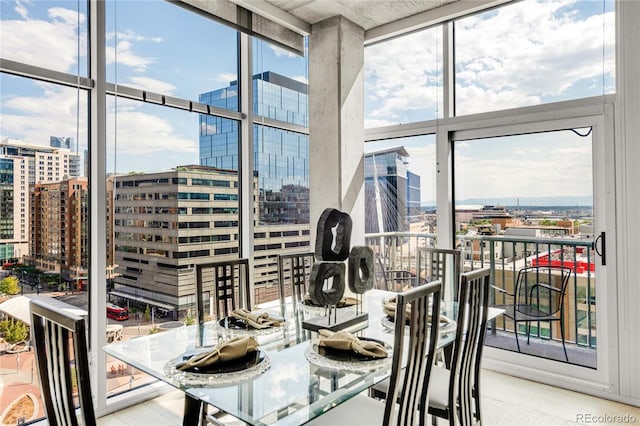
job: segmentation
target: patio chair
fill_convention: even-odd
[[[514,293],[510,293],[504,289],[492,286],[497,295],[502,294],[511,299],[512,303],[497,304],[493,306],[504,310],[504,316],[514,321],[514,331],[518,352],[520,351],[518,324],[524,322],[526,326],[527,344],[530,342],[531,322],[547,321],[550,325],[554,322],[559,322],[561,338],[565,359],[568,363],[564,332],[564,300],[569,279],[572,273],[572,268],[561,266],[531,266],[520,270],[517,277]],[[553,336],[550,331],[549,338]]]
[[[454,295],[453,300],[457,300],[458,285],[461,271],[461,251],[458,249],[419,248],[417,249],[417,271],[416,275],[419,283],[429,282],[440,279],[443,283],[442,295],[444,296],[446,291],[447,275],[447,268],[450,264],[453,268]]]
[[[425,408],[429,393],[431,373],[434,366],[437,339],[431,339],[427,336],[438,336],[439,321],[430,321],[430,318],[439,318],[441,284],[439,280],[430,283],[398,293],[396,297],[397,304],[395,319],[394,349],[388,390],[391,396],[383,403],[376,399],[361,395],[352,398],[311,421],[306,425],[348,425],[352,426],[380,424],[389,425],[400,425],[425,424],[425,416],[420,415],[421,406]],[[409,322],[409,341],[405,344],[406,305],[411,302]],[[403,369],[403,358],[407,361]]]
[[[313,251],[304,253],[284,254],[278,255],[279,294],[281,306],[285,305],[286,290],[290,287],[293,305],[296,306],[298,302],[302,301],[307,291],[309,278],[315,258]]]
[[[453,353],[449,369],[438,365],[433,369],[432,386],[432,391],[430,395],[428,413],[432,416],[433,424],[437,424],[437,418],[447,419],[450,425],[470,425],[477,422],[482,425],[480,402],[480,383],[481,361],[485,338],[488,312],[490,277],[490,268],[485,268],[461,274],[456,335],[453,345]]]
[[[388,269],[385,265],[382,258],[379,254],[375,254],[374,265],[375,284],[376,288],[388,291],[401,291],[406,288],[415,286],[416,282],[416,275],[410,271],[399,269]]]
[[[202,305],[202,286],[205,281],[205,271],[212,270],[212,274],[214,298],[214,308],[215,314],[218,319],[229,316],[233,310],[241,308],[251,309],[251,291],[249,275],[248,259],[237,259],[198,265],[196,266],[198,297],[198,319],[200,324],[204,313],[204,308]]]
[[[37,367],[49,426],[76,426],[80,423],[86,426],[95,426],[96,423],[89,380],[88,346],[87,348],[85,319],[78,315],[79,308],[50,297],[38,297],[30,300],[32,342],[34,342]],[[79,414],[83,422],[79,422],[75,403],[79,403]]]

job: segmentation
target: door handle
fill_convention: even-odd
[[[597,254],[601,257],[601,265],[605,266],[606,264],[606,235],[604,231],[600,233],[600,234],[594,241],[592,244],[592,247]],[[599,240],[600,242],[601,252],[598,248],[598,244]]]

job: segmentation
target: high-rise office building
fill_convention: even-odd
[[[238,179],[236,171],[222,170],[204,166],[182,166],[171,171],[117,176],[112,177],[115,194],[113,210],[114,223],[115,273],[113,289],[110,293],[112,300],[124,305],[137,306],[143,309],[148,305],[179,318],[195,312],[195,265],[221,260],[237,258],[239,246],[238,235]],[[205,282],[203,298],[207,306],[214,293],[210,282]]]
[[[403,232],[409,230],[410,217],[415,216],[416,209],[420,209],[420,177],[407,170],[409,153],[401,146],[365,154],[365,232],[369,233],[386,232]]]
[[[277,255],[281,253],[309,251],[309,155],[307,134],[254,123],[253,131],[254,161],[254,175],[257,180],[257,191],[255,195],[256,210],[258,214],[254,236],[256,293],[260,295],[261,285],[274,285],[277,281]],[[265,72],[253,76],[253,111],[255,115],[304,127],[308,127],[308,97],[306,84],[273,72]],[[238,152],[239,130],[237,125],[230,120],[200,115],[200,164],[238,171]],[[228,109],[237,109],[238,99],[237,81],[232,81],[228,87],[201,94],[199,100],[204,103]]]

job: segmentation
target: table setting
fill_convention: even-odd
[[[305,351],[305,356],[309,362],[316,366],[328,369],[346,371],[366,371],[379,369],[386,365],[390,366],[392,349],[390,344],[374,338],[358,336],[346,331],[333,332],[322,328],[318,333],[318,338],[313,340]]]
[[[396,301],[395,297],[382,299],[382,308],[384,314],[381,319],[381,323],[386,330],[393,333],[395,329]],[[439,317],[440,324],[439,325],[439,334],[442,335],[456,330],[456,322],[442,313]],[[411,304],[407,304],[405,309],[407,326],[408,326],[411,313]]]
[[[285,323],[285,319],[266,310],[261,310],[251,311],[244,308],[232,310],[229,316],[224,317],[216,321],[214,325],[220,332],[225,333],[227,332],[233,335],[260,335],[269,334],[280,331]]]
[[[224,341],[212,346],[208,346],[189,350],[168,362],[165,367],[165,374],[184,385],[189,386],[202,386],[223,385],[249,379],[258,375],[269,369],[270,365],[269,357],[266,351],[260,348],[258,343],[252,336],[241,336]]]

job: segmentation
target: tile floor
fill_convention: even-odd
[[[590,396],[485,370],[483,374],[483,396],[485,407],[485,426],[533,424],[562,425],[595,423],[600,424],[615,424],[613,415],[626,416],[633,421],[624,423],[640,425],[640,407],[635,407]],[[180,426],[183,406],[183,393],[175,391],[146,402],[109,415],[99,419],[98,426]],[[489,405],[498,406],[501,413],[491,413]],[[512,410],[514,419],[505,414],[504,409]],[[601,417],[589,420],[588,416],[609,416],[606,418]]]

